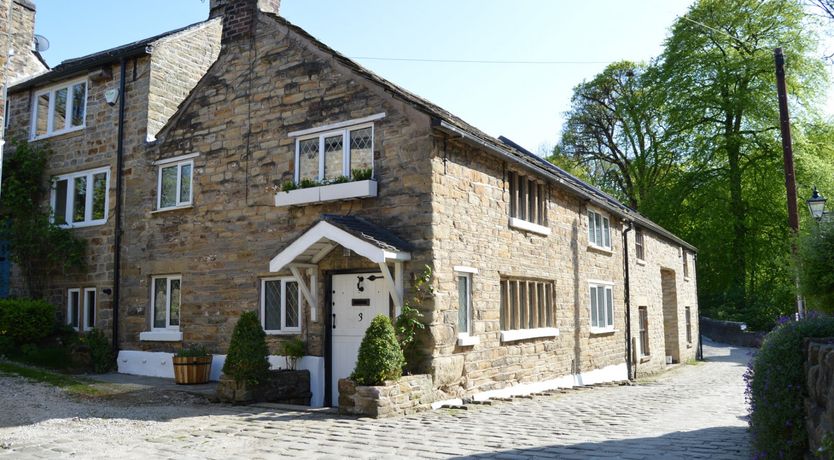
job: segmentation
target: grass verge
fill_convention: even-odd
[[[47,370],[25,366],[8,362],[0,362],[0,372],[10,374],[17,375],[33,381],[49,384],[63,389],[69,393],[87,396],[99,396],[105,393],[94,386],[94,382],[85,379],[53,372]]]

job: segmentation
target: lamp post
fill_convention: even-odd
[[[827,199],[822,196],[817,189],[815,185],[814,187],[812,197],[806,200],[809,210],[812,215],[819,223],[827,213],[825,210],[825,207]]]

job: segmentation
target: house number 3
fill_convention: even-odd
[[[359,313],[358,315],[360,323],[362,320],[363,322],[363,313]]]

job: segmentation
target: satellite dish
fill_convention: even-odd
[[[34,51],[39,52],[43,52],[49,49],[50,43],[48,39],[41,35],[34,35]]]

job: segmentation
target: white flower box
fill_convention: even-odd
[[[320,201],[320,191],[321,187],[312,187],[310,188],[298,189],[287,191],[281,191],[275,194],[275,203],[276,207],[298,205],[310,203],[314,203]]]
[[[377,182],[374,180],[358,181],[327,185],[320,187],[320,201],[333,201],[377,196]]]

